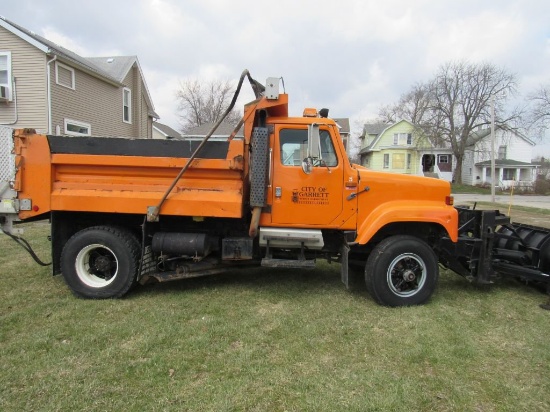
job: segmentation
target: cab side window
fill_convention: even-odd
[[[323,162],[320,163],[324,166],[326,165],[330,167],[338,165],[338,160],[332,142],[329,132],[325,130],[321,130],[320,133],[321,157]]]
[[[289,166],[300,166],[303,160],[307,155],[307,145],[308,135],[307,130],[303,129],[299,130],[295,129],[284,129],[280,131],[279,139],[280,143],[280,153],[282,164]]]
[[[307,130],[303,129],[282,129],[279,134],[280,150],[280,157],[283,165],[292,166],[301,166],[302,162],[307,156],[308,134]],[[322,161],[314,160],[314,166],[336,166],[338,162],[329,132],[325,130],[320,130],[320,137],[321,155]]]

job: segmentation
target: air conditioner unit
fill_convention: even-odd
[[[0,100],[9,101],[10,99],[10,91],[8,86],[0,86]]]

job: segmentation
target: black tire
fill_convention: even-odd
[[[117,298],[122,296],[130,290],[136,281],[139,267],[140,252],[140,245],[136,237],[128,231],[122,228],[107,226],[89,227],[78,232],[68,240],[63,249],[61,257],[61,271],[66,282],[75,295],[80,297],[96,299]]]
[[[365,270],[365,279],[367,288],[371,296],[380,304],[391,307],[417,305],[425,303],[432,295],[436,287],[439,275],[439,268],[436,256],[432,249],[423,241],[413,236],[399,235],[386,238],[376,246],[369,256]]]

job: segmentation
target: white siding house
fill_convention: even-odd
[[[536,165],[531,163],[532,156],[535,143],[520,133],[498,129],[495,132],[495,170],[496,180],[492,179],[491,172],[491,156],[492,150],[490,129],[483,129],[474,134],[465,153],[462,174],[463,183],[469,185],[490,185],[493,181],[496,186],[506,189],[513,187],[532,188],[536,175]]]

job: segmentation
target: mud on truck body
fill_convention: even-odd
[[[124,296],[136,283],[163,282],[261,266],[280,268],[314,268],[317,259],[341,263],[341,277],[346,287],[357,273],[362,276],[372,297],[382,305],[399,306],[425,303],[435,291],[440,264],[475,282],[488,283],[501,274],[548,284],[550,269],[550,235],[546,229],[514,225],[497,211],[482,211],[454,207],[449,183],[436,179],[372,171],[349,162],[336,124],[324,110],[306,109],[302,117],[288,117],[288,95],[279,91],[279,79],[269,78],[264,88],[244,71],[227,114],[232,108],[245,78],[249,79],[257,98],[245,106],[243,119],[225,141],[209,141],[219,122],[203,141],[161,140],[93,137],[68,137],[36,134],[33,130],[17,130],[1,143],[0,222],[3,233],[22,243],[17,222],[49,219],[51,223],[52,273],[61,274],[75,295],[87,298],[112,298]],[[241,126],[244,130],[244,138],[234,137]]]

